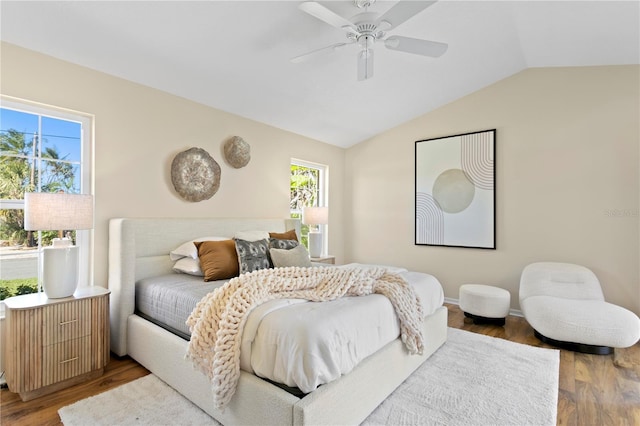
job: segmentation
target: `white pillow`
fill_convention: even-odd
[[[270,238],[268,231],[239,231],[234,235],[234,239],[238,239],[253,242],[261,240]]]
[[[176,260],[180,259],[184,257],[189,257],[193,259],[198,259],[198,252],[194,242],[205,241],[219,241],[231,239],[232,238],[213,236],[215,237],[201,237],[184,243],[177,248],[170,252],[170,260]]]
[[[270,254],[274,267],[285,267],[289,266],[306,267],[312,267],[308,252],[304,246],[301,244],[291,249],[270,249]]]
[[[204,274],[200,267],[200,263],[198,259],[193,259],[190,257],[183,257],[177,261],[174,265],[173,269],[175,272],[198,276],[204,276]]]

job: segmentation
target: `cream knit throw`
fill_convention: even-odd
[[[232,399],[240,374],[240,349],[243,329],[249,313],[255,306],[273,299],[294,298],[315,301],[328,301],[345,296],[362,296],[377,292],[389,298],[400,321],[401,339],[411,354],[423,354],[423,338],[421,327],[423,317],[422,306],[414,290],[401,276],[387,272],[384,268],[369,269],[314,267],[307,268],[289,267],[259,270],[236,277],[207,295],[197,304],[187,321],[191,335],[186,357],[211,380],[215,406],[221,410]]]

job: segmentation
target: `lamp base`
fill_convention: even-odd
[[[317,231],[311,231],[308,233],[308,237],[309,253],[311,258],[316,258],[321,257],[323,241],[322,238],[322,233]]]
[[[73,295],[76,289],[78,281],[78,258],[79,248],[75,246],[61,247],[47,247],[43,248],[43,285],[45,294],[49,298],[60,298],[69,297]]]

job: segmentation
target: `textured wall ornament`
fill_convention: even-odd
[[[247,165],[250,160],[250,145],[242,138],[238,136],[234,136],[225,143],[224,150],[225,157],[228,163],[235,168],[241,168]]]
[[[217,162],[204,149],[198,148],[191,148],[174,156],[171,167],[171,179],[175,189],[179,195],[187,201],[198,202],[211,198],[219,190],[221,169]]]

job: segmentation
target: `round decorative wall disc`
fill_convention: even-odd
[[[241,168],[247,165],[250,160],[250,145],[242,138],[238,136],[234,136],[225,143],[224,150],[225,157],[228,163],[235,168]]]
[[[179,195],[187,201],[198,202],[211,198],[219,190],[221,170],[219,164],[204,150],[200,148],[191,148],[176,155],[172,162],[171,169],[171,179],[175,189]]]

